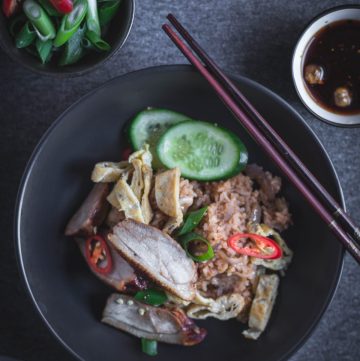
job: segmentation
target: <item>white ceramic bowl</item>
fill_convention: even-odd
[[[347,5],[330,9],[316,17],[315,19],[311,21],[302,34],[295,48],[292,63],[292,71],[293,79],[297,93],[304,104],[312,113],[322,120],[332,124],[344,126],[351,126],[360,125],[360,114],[336,114],[329,111],[320,106],[311,96],[308,91],[303,76],[303,67],[304,55],[310,42],[319,31],[326,26],[332,23],[343,20],[360,20],[360,5]]]

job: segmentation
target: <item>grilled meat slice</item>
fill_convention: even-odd
[[[102,322],[129,333],[136,336],[168,343],[190,346],[200,343],[206,337],[206,330],[198,327],[181,309],[177,308],[156,307],[143,304],[128,296],[122,295],[114,294],[109,297],[103,313]]]
[[[144,289],[148,287],[149,283],[146,279],[137,273],[115,250],[113,246],[107,241],[110,251],[112,259],[112,270],[107,274],[102,274],[94,271],[92,267],[89,267],[94,274],[101,280],[105,283],[117,290],[121,292],[131,293],[135,293],[136,291]],[[78,238],[76,240],[79,246],[81,252],[86,260],[86,240]]]
[[[195,295],[195,283],[197,279],[197,274],[195,264],[186,254],[180,245],[173,239],[158,229],[132,220],[125,220],[114,227],[112,232],[108,237],[115,248],[129,263],[149,277],[153,281],[169,292],[184,300],[192,300]]]
[[[110,191],[109,184],[105,183],[97,183],[93,188],[81,206],[68,223],[65,230],[65,235],[70,236],[83,236],[87,237],[94,234],[95,227],[99,226],[104,220],[109,209],[109,205],[106,199]]]

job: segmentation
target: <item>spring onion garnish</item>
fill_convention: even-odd
[[[36,46],[37,51],[42,63],[44,64],[49,61],[51,55],[52,45],[52,40],[50,40],[42,41],[41,39],[37,39],[35,44]]]
[[[62,18],[62,21],[54,42],[54,46],[59,47],[66,43],[75,33],[79,27],[86,15],[88,6],[86,0],[75,0],[73,10],[68,14]]]
[[[54,17],[58,17],[63,15],[61,14],[50,4],[49,0],[38,0],[39,3],[49,16]]]
[[[27,18],[22,14],[16,17],[10,22],[9,29],[10,34],[15,38],[18,33],[22,28],[27,20]]]
[[[56,35],[56,31],[54,26],[50,18],[39,4],[32,0],[26,0],[23,6],[23,10],[26,15],[33,25],[37,34],[43,41],[51,39],[54,39]]]
[[[33,43],[36,37],[36,33],[30,21],[27,21],[22,28],[15,38],[15,43],[17,48],[23,48],[28,46]]]
[[[98,10],[98,11],[100,26],[103,27],[109,24],[113,18],[116,14],[120,6],[121,2],[121,0],[108,0],[102,2]]]
[[[96,48],[101,51],[109,51],[111,48],[109,44],[106,41],[102,40],[100,36],[96,33],[92,31],[87,31],[86,33],[86,37],[94,46]]]
[[[65,45],[65,48],[62,54],[60,59],[59,64],[63,66],[73,64],[77,62],[85,53],[84,49],[82,45],[82,40],[83,42],[86,29],[86,25],[84,24],[80,26],[73,36],[69,39]]]
[[[149,289],[142,291],[138,291],[134,297],[137,300],[144,303],[154,306],[159,306],[164,304],[167,300],[167,296],[165,292],[159,290],[153,289]]]
[[[143,338],[141,338],[141,342],[142,352],[150,356],[156,356],[157,354],[157,341],[155,340],[151,340]]]
[[[207,240],[200,235],[192,232],[179,237],[179,240],[187,254],[192,259],[197,262],[204,262],[209,260],[214,257],[214,251],[208,240]],[[202,250],[205,245],[207,247],[205,251],[201,252],[200,250],[196,250],[193,246],[197,246],[197,248]]]
[[[178,233],[178,236],[181,236],[192,231],[195,227],[199,224],[206,212],[208,207],[207,206],[205,207],[199,209],[199,210],[188,213],[185,219],[184,223],[182,227]]]
[[[100,26],[98,13],[97,0],[87,0],[88,5],[88,9],[87,13],[86,18],[87,27],[89,31],[94,33],[100,37],[101,33],[101,29]]]

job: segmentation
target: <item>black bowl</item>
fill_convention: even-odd
[[[15,223],[20,270],[35,306],[50,329],[69,351],[80,359],[89,361],[148,360],[141,352],[138,339],[100,323],[101,313],[107,298],[112,291],[93,276],[87,267],[74,241],[63,236],[65,224],[91,188],[90,173],[95,162],[120,159],[122,131],[125,122],[141,109],[150,106],[173,109],[197,119],[214,121],[238,133],[248,148],[251,162],[255,162],[275,173],[279,172],[258,147],[238,124],[202,78],[190,66],[167,66],[140,71],[114,79],[82,99],[63,114],[46,133],[34,152],[25,172],[19,193]],[[280,292],[268,328],[257,342],[246,340],[241,336],[242,324],[235,321],[208,320],[198,323],[209,331],[204,343],[193,347],[183,347],[160,344],[158,361],[208,360],[277,361],[286,359],[307,339],[325,311],[334,294],[342,270],[343,249],[320,219],[293,187],[284,181],[284,194],[289,201],[294,223],[284,236],[296,254],[287,274],[281,281]],[[321,144],[303,120],[288,104],[264,87],[245,78],[237,78],[236,82],[253,103],[314,173],[320,181],[338,201],[342,202],[341,190],[333,167]]]
[[[23,49],[17,49],[14,44],[14,40],[11,36],[8,29],[8,21],[0,10],[0,45],[5,52],[15,61],[19,62],[20,64],[33,71],[45,75],[50,75],[63,77],[74,76],[80,76],[96,68],[112,57],[124,44],[130,32],[133,23],[135,10],[135,0],[123,0],[118,12],[111,23],[105,39],[111,46],[110,52],[91,52],[75,64],[67,66],[58,66],[52,63],[46,64],[41,64],[40,60]]]

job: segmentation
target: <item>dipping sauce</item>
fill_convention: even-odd
[[[345,114],[355,114],[360,113],[360,21],[352,20],[345,20],[332,23],[320,30],[309,44],[305,53],[304,59],[303,76],[308,92],[317,103],[324,108],[334,113]]]

